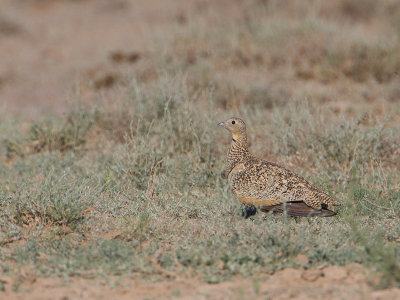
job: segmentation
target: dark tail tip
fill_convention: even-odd
[[[286,212],[290,216],[295,216],[312,217],[316,216],[321,217],[330,217],[336,215],[337,213],[333,211],[326,208],[323,208],[319,210],[314,209],[307,205],[303,202],[287,202],[287,203],[270,206],[262,207],[260,211],[267,212],[271,211],[275,213],[282,213]]]

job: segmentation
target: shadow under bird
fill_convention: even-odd
[[[249,153],[247,141],[246,125],[244,121],[238,118],[231,118],[218,124],[228,130],[232,136],[232,142],[227,154],[226,163],[226,173],[231,188],[234,194],[246,207],[245,214],[245,218],[255,214],[258,208],[264,212],[285,212],[291,216],[304,216],[309,217],[314,216],[329,217],[337,214],[328,208],[331,205],[342,205],[325,193],[320,191],[306,180],[289,170],[274,163],[263,160],[256,157]]]

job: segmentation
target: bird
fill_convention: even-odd
[[[225,121],[218,124],[229,131],[232,137],[231,145],[227,153],[225,172],[230,186],[233,193],[245,206],[243,217],[247,218],[255,214],[258,208],[263,212],[285,213],[290,216],[298,216],[311,217],[315,216],[324,217],[329,217],[337,214],[328,208],[332,205],[341,205],[340,203],[314,186],[305,179],[291,171],[275,163],[258,158],[250,153],[248,149],[246,126],[245,122],[241,118],[233,117]]]

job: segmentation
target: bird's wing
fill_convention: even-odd
[[[322,208],[319,210],[314,209],[303,202],[299,201],[295,202],[289,202],[281,204],[274,205],[261,207],[261,211],[266,212],[282,213],[285,212],[290,216],[298,216],[311,217],[313,216],[328,217],[336,215],[336,212],[330,210],[326,208]]]
[[[325,194],[319,191],[310,184],[303,178],[284,168],[275,164],[265,161],[253,158],[236,166],[233,171],[229,176],[229,180],[233,191],[240,201],[247,205],[252,205],[265,207],[289,202],[300,201],[304,201],[305,204],[313,208],[319,209],[323,206],[330,204],[337,205],[337,202]]]
[[[264,205],[272,205],[282,203],[282,200],[278,197],[274,197],[274,195],[266,195],[266,191],[277,185],[271,178],[266,170],[260,169],[261,165],[256,161],[252,160],[239,163],[233,169],[228,176],[228,179],[233,192],[241,202],[247,205],[263,206]]]

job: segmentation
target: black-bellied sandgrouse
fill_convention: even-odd
[[[262,212],[285,212],[291,216],[315,216],[328,217],[337,214],[333,211],[328,209],[328,205],[342,205],[326,194],[320,191],[303,178],[299,176],[287,169],[276,164],[257,158],[249,153],[248,149],[246,127],[244,121],[238,118],[231,118],[218,124],[229,130],[232,135],[232,142],[229,150],[227,154],[226,165],[226,174],[232,190],[235,195],[247,208],[246,213],[253,215],[258,207]]]

